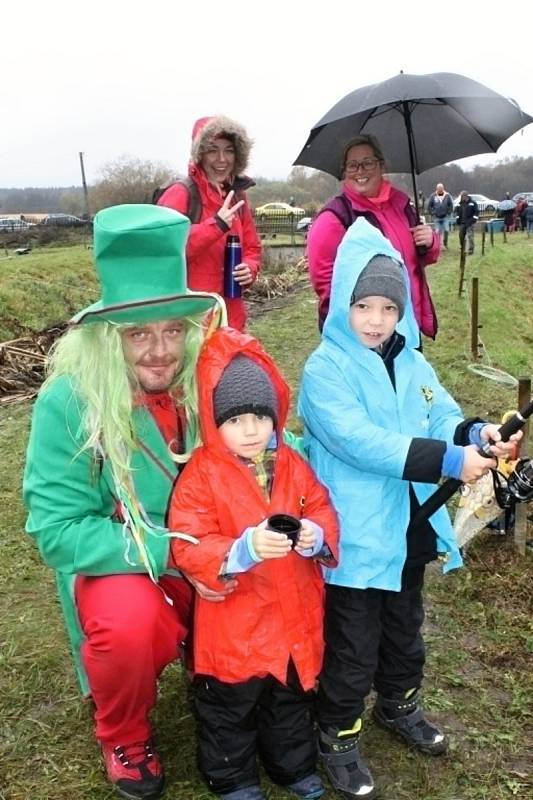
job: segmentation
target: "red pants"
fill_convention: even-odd
[[[96,707],[95,717],[97,738],[114,746],[147,740],[151,735],[149,714],[156,701],[156,685],[158,677],[166,665],[179,657],[181,644],[185,638],[189,625],[192,591],[190,586],[185,580],[168,576],[161,578],[160,585],[175,604],[169,604],[160,588],[153,583],[148,576],[131,574],[96,577],[78,577],[76,581],[76,598],[82,627],[86,638],[81,648],[82,661],[87,674],[91,695]]]

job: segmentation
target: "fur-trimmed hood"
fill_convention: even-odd
[[[236,122],[224,116],[213,116],[198,119],[193,126],[191,153],[191,159],[194,164],[199,164],[209,141],[220,136],[224,136],[233,141],[235,149],[235,175],[241,175],[247,168],[253,141],[248,135],[244,127]]]

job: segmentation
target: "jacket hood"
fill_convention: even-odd
[[[253,142],[242,125],[224,116],[212,116],[198,119],[194,124],[192,134],[191,161],[195,164],[199,164],[203,154],[209,142],[216,137],[225,136],[233,141],[235,149],[235,174],[239,175],[246,171]]]
[[[197,375],[199,391],[199,414],[202,439],[205,445],[226,451],[217,429],[214,416],[213,393],[221,378],[224,370],[235,356],[244,355],[256,362],[267,372],[273,384],[278,400],[278,413],[277,426],[278,442],[281,441],[281,432],[287,419],[290,396],[289,388],[275,363],[254,337],[239,332],[229,327],[218,329],[205,343],[200,354],[197,366]]]
[[[395,329],[405,337],[407,346],[415,348],[419,346],[420,336],[412,305],[408,274],[401,256],[377,228],[369,223],[364,217],[359,217],[348,229],[337,251],[333,273],[329,312],[324,325],[323,338],[336,343],[344,352],[349,351],[355,346],[361,351],[367,350],[350,327],[349,321],[350,301],[354,287],[362,271],[373,257],[380,255],[391,257],[402,265],[405,280],[407,287],[407,298],[404,315],[397,325]]]

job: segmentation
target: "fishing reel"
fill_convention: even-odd
[[[504,475],[500,469],[491,471],[493,477],[496,500],[502,509],[512,508],[517,502],[526,502],[533,499],[533,459],[520,459],[514,463],[508,462]],[[461,481],[456,479],[448,479],[427,499],[421,505],[414,514],[411,524],[418,525],[428,520],[461,486]],[[499,430],[501,442],[507,442],[514,433],[521,429],[533,413],[533,400],[530,400],[520,411],[514,412],[510,418],[502,424]],[[490,443],[486,443],[485,448],[485,454],[490,458]]]
[[[496,470],[492,470],[496,500],[502,509],[508,509],[513,507],[517,503],[530,502],[533,498],[533,459],[524,458],[517,461],[511,473],[507,476]]]

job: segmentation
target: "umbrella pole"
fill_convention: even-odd
[[[413,190],[414,203],[417,217],[418,224],[420,224],[420,214],[415,169],[415,158],[414,139],[411,121],[411,113],[407,102],[403,101],[402,105],[404,121],[406,128],[409,152]]]

